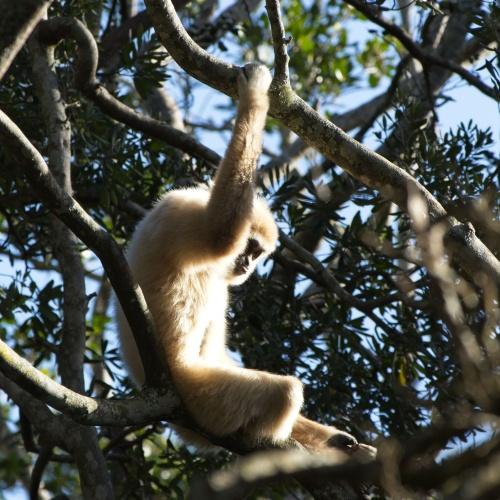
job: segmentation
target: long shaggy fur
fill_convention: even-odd
[[[228,304],[228,285],[242,283],[253,270],[258,261],[274,249],[277,238],[277,229],[268,207],[254,192],[254,175],[261,150],[262,134],[268,107],[267,91],[272,78],[264,66],[252,64],[245,66],[238,80],[240,102],[232,139],[210,190],[199,188],[171,191],[158,203],[138,226],[129,247],[128,257],[133,274],[143,291],[152,314],[163,355],[168,363],[174,383],[191,415],[201,427],[218,437],[241,430],[256,439],[284,440],[292,435],[307,447],[317,449],[327,446],[328,438],[341,431],[311,421],[299,415],[303,400],[302,384],[297,378],[238,367],[226,353],[226,312]],[[144,373],[135,343],[122,311],[117,306],[117,315],[123,355],[132,377],[139,384],[144,383]],[[235,265],[241,261],[243,272]]]

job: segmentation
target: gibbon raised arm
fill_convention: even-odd
[[[357,441],[347,433],[309,420],[299,414],[303,401],[303,386],[297,378],[239,367],[226,353],[226,312],[228,304],[228,286],[242,283],[253,271],[257,263],[274,249],[277,239],[277,229],[267,204],[255,195],[254,180],[268,106],[267,92],[272,77],[265,67],[250,63],[242,69],[238,80],[239,102],[234,132],[211,189],[197,188],[170,191],[138,225],[129,247],[128,258],[135,278],[141,286],[152,314],[163,355],[168,363],[174,383],[186,407],[199,426],[215,436],[222,436],[240,431],[256,441],[263,439],[278,441],[293,437],[310,449],[316,450],[332,446],[348,451],[357,448]],[[132,377],[139,384],[144,383],[144,373],[132,335],[121,310],[116,306],[123,355]]]

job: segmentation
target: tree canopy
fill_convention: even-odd
[[[498,130],[498,44],[499,8],[493,1],[331,0],[234,1],[106,0],[0,0],[0,261],[0,490],[9,498],[29,494],[31,498],[276,498],[435,498],[473,499],[500,498],[500,435],[500,313],[499,309],[500,253]],[[231,132],[238,67],[255,60],[274,68],[263,153],[257,179],[260,192],[268,200],[280,228],[279,247],[248,282],[233,290],[228,319],[231,354],[247,367],[298,376],[306,385],[304,415],[347,431],[378,448],[377,459],[365,464],[332,456],[304,455],[293,443],[249,445],[241,435],[212,440],[220,450],[207,455],[181,443],[168,422],[190,423],[154,345],[154,331],[142,293],[132,279],[123,253],[137,223],[166,190],[210,182]],[[147,385],[139,391],[129,380],[120,357],[113,314],[113,292],[123,306],[146,367]]]

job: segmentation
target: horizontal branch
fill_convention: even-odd
[[[165,388],[147,388],[135,398],[123,400],[96,399],[82,395],[56,382],[34,367],[30,363],[20,356],[5,343],[0,340],[0,371],[30,394],[65,415],[82,424],[91,425],[123,426],[128,425],[145,424],[161,420],[166,417],[173,418],[180,407],[179,399],[172,391]]]
[[[236,464],[229,468],[215,472],[206,479],[195,482],[188,498],[192,500],[200,499],[209,500],[237,500],[246,497],[254,488],[264,485],[272,484],[287,479],[295,479],[309,485],[313,482],[324,485],[326,481],[339,483],[339,489],[344,482],[359,484],[363,481],[372,482],[379,474],[380,462],[363,463],[353,458],[347,460],[344,454],[331,452],[327,454],[311,454],[298,450],[275,450],[266,452],[257,453],[242,459]],[[352,496],[347,493],[347,498],[357,498]]]
[[[102,85],[97,81],[96,72],[98,61],[98,50],[97,45],[90,31],[78,19],[60,17],[48,20],[41,23],[38,30],[38,37],[41,42],[50,45],[56,45],[60,40],[69,38],[77,42],[78,52],[75,71],[75,83],[77,87],[86,97],[92,101],[106,114],[114,119],[148,135],[163,141],[169,145],[189,154],[203,159],[214,166],[219,163],[220,157],[216,152],[198,142],[190,135],[155,119],[137,112],[117,99]]]

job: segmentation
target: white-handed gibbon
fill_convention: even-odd
[[[263,439],[278,441],[293,437],[311,451],[333,446],[351,452],[358,446],[355,438],[337,429],[319,424],[300,415],[303,398],[302,383],[296,378],[240,367],[226,353],[226,313],[228,305],[228,286],[242,284],[253,271],[257,263],[275,249],[278,232],[269,208],[255,193],[254,181],[257,162],[261,151],[262,135],[269,104],[267,93],[272,77],[264,66],[253,63],[242,68],[238,78],[239,105],[232,138],[210,189],[196,188],[169,191],[138,225],[128,249],[128,258],[134,277],[141,287],[151,312],[164,358],[168,364],[174,383],[189,413],[199,426],[215,436],[223,436],[239,431],[256,441]],[[144,373],[133,337],[121,310],[116,308],[124,359],[135,382],[141,385],[144,381]]]

